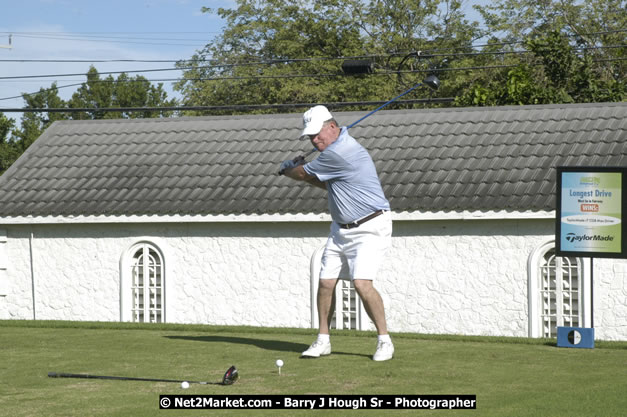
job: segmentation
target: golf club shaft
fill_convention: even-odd
[[[363,120],[380,110],[395,101],[412,91],[423,84],[422,81],[394,98],[390,100],[374,110],[370,112],[356,121],[351,124],[352,125],[347,126],[347,128],[351,128]]]
[[[63,373],[49,372],[48,375],[49,377],[60,378],[72,378],[95,379],[122,380],[143,381],[164,382],[181,383],[185,380],[173,380],[167,379],[149,378],[131,377],[109,376],[98,375],[82,374]],[[200,381],[185,381],[189,383],[201,384],[206,385],[212,383]]]
[[[415,85],[394,98],[388,101],[351,124],[346,127],[350,129],[365,119],[383,108],[402,97],[409,93],[423,84],[422,82]],[[308,157],[308,156],[317,151],[318,149],[314,148],[303,155],[304,158]]]

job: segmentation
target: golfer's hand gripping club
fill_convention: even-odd
[[[306,164],[305,163],[305,156],[301,155],[291,160],[287,160],[282,162],[280,166],[279,173],[279,175],[283,175],[287,170],[292,169],[298,166]]]

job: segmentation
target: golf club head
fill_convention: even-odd
[[[226,372],[223,378],[222,384],[225,385],[230,385],[237,381],[239,377],[238,371],[235,366],[231,366]]]
[[[430,75],[422,82],[434,91],[438,89],[440,85],[440,81],[437,76],[433,75]]]

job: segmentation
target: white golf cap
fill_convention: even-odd
[[[325,106],[321,105],[317,105],[306,111],[303,116],[303,122],[304,128],[301,137],[303,136],[314,135],[318,134],[321,130],[324,122],[329,120],[333,118],[333,117],[329,111]]]

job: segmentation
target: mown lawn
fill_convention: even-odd
[[[375,346],[375,335],[369,332],[339,331],[332,335],[333,355],[315,360],[299,359],[300,354],[314,339],[314,330],[296,329],[186,325],[138,325],[123,323],[0,321],[0,416],[124,416],[233,415],[300,416],[308,415],[393,416],[425,415],[536,416],[622,416],[627,408],[627,342],[596,342],[595,350],[556,348],[554,340],[532,340],[524,338],[468,337],[409,334],[392,334],[397,354],[392,361],[377,363],[370,359]],[[316,395],[320,394],[393,395],[460,394],[477,395],[477,410],[159,410],[160,394],[211,395]],[[241,379],[231,386],[193,384],[185,391],[176,383],[87,379],[49,378],[47,372],[54,372],[218,382],[231,364],[238,368]],[[280,358],[285,362],[280,377],[274,361]]]

